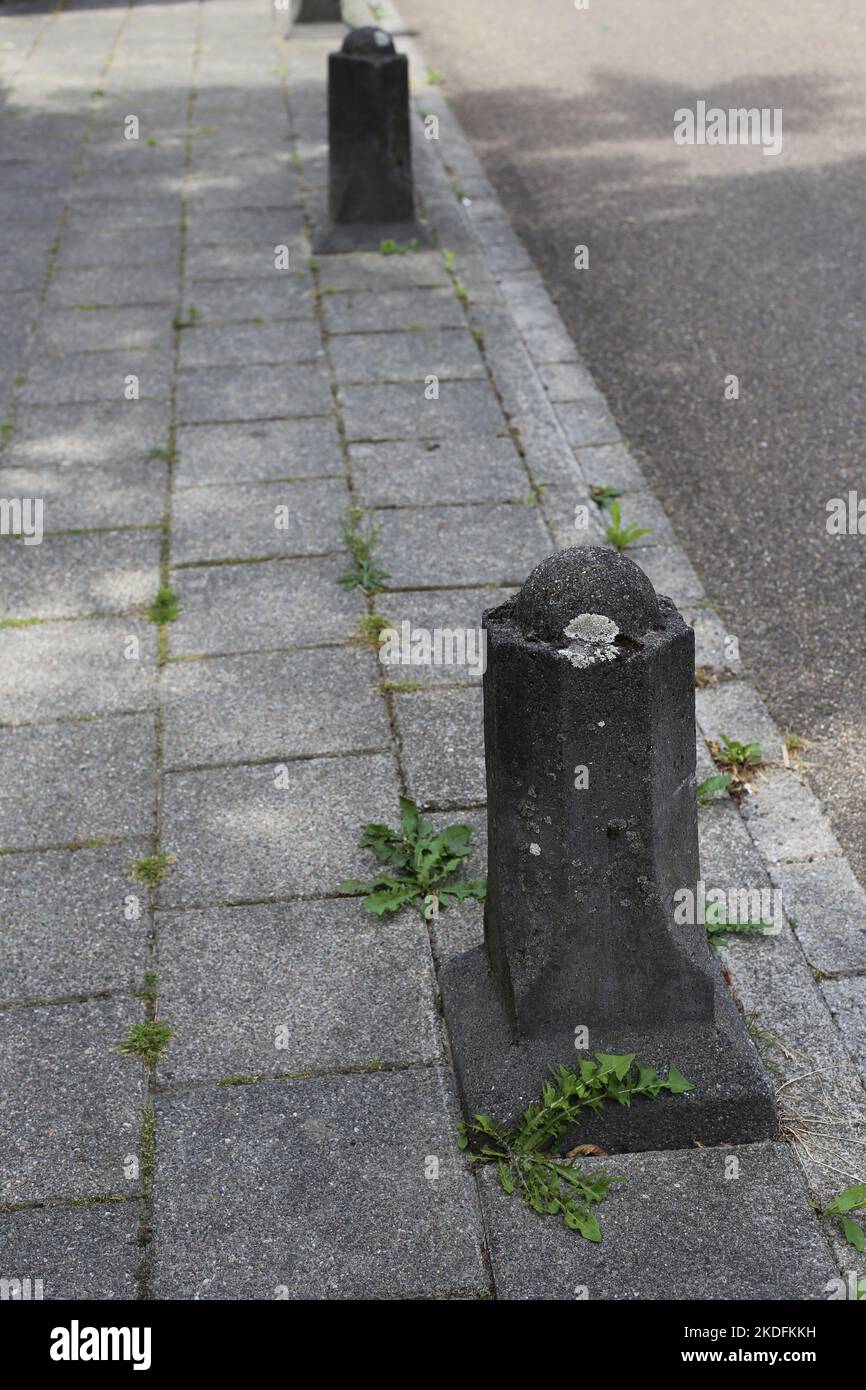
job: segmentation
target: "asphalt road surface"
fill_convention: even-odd
[[[591,0],[584,11],[571,0],[399,0],[401,13],[437,69],[467,133],[683,543],[729,632],[737,635],[746,668],[782,727],[808,738],[812,780],[861,881],[866,880],[866,534],[828,535],[827,503],[853,490],[866,500],[866,257],[866,7],[861,0],[722,0]],[[757,145],[676,145],[675,110],[708,106],[782,108],[782,150],[774,157]],[[575,271],[573,247],[589,246],[590,269]],[[725,400],[725,377],[739,377],[739,400]]]

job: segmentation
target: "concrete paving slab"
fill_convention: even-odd
[[[138,1289],[136,1270],[141,1253],[138,1243],[139,1207],[134,1201],[84,1206],[59,1206],[11,1211],[0,1214],[0,1266],[5,1271],[22,1271],[20,1277],[31,1279],[31,1293],[37,1279],[41,1280],[41,1298],[46,1301],[69,1300],[136,1300]]]

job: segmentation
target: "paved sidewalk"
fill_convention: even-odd
[[[427,141],[417,121],[416,176],[435,251],[312,258],[308,237],[326,179],[326,54],[340,44],[340,28],[295,29],[265,0],[2,10],[3,184],[16,190],[3,218],[0,496],[45,498],[43,543],[0,542],[0,926],[0,1276],[43,1278],[46,1298],[544,1298],[733,1297],[816,1298],[859,1259],[809,1207],[864,1176],[864,901],[820,810],[795,771],[774,765],[742,816],[729,799],[702,814],[703,873],[709,884],[782,885],[790,920],[780,937],[733,941],[722,961],[786,1097],[786,1142],[743,1147],[739,1182],[725,1180],[725,1150],[627,1156],[610,1163],[630,1181],[605,1204],[600,1248],[529,1212],[466,1167],[454,1144],[458,1112],[436,984],[441,960],[479,940],[481,908],[466,902],[429,930],[408,910],[381,922],[335,888],[371,866],[356,842],[363,821],[396,821],[398,794],[409,794],[440,824],[465,819],[477,832],[469,877],[484,875],[484,782],[480,685],[470,671],[410,672],[420,690],[383,690],[376,654],[356,638],[368,611],[420,627],[472,627],[552,549],[602,537],[590,484],[623,486],[625,516],[653,529],[633,555],[694,622],[703,663],[722,678],[698,695],[700,732],[779,740],[756,695],[724,656],[723,631],[436,87],[412,52],[418,111],[439,116],[440,140]],[[351,504],[370,510],[382,528],[378,555],[390,578],[372,604],[336,583],[346,567],[339,522]],[[158,1016],[176,1031],[153,1070],[115,1050],[131,1025]],[[174,858],[155,889],[132,879],[133,862],[162,851]],[[146,613],[161,586],[176,591],[180,616],[157,627]],[[591,532],[574,531],[578,505],[591,511]],[[424,398],[428,375],[440,377],[439,400]],[[275,270],[276,246],[288,247],[289,270]],[[140,139],[123,138],[128,116],[138,116]]]

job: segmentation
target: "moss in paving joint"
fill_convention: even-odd
[[[0,620],[0,629],[13,629],[24,628],[40,624],[44,620],[36,617],[28,618],[12,618]]]
[[[350,640],[356,644],[366,646],[378,652],[380,648],[380,639],[382,632],[391,626],[390,620],[379,614],[367,614],[360,619]]]
[[[430,686],[409,678],[401,680],[383,679],[378,684],[379,693],[413,693],[432,688]]]
[[[119,1054],[138,1057],[146,1067],[151,1068],[176,1034],[169,1024],[159,1020],[144,1022],[131,1025],[125,1038],[115,1049]]]
[[[174,861],[174,856],[167,851],[160,851],[152,855],[135,861],[132,873],[133,879],[146,884],[152,888],[159,884],[165,876],[169,867]]]
[[[155,1002],[158,993],[157,986],[157,977],[155,972],[149,971],[144,974],[144,983],[141,989],[134,992],[136,997],[146,1002],[151,1003]]]
[[[147,611],[150,621],[161,626],[176,620],[181,611],[175,592],[168,586],[161,586],[158,590],[155,598],[149,606]]]

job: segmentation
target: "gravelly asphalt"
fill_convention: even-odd
[[[865,498],[866,285],[863,272],[866,12],[858,0],[826,0],[820,7],[784,0],[762,13],[748,0],[710,7],[698,0],[593,0],[584,12],[563,0],[400,0],[401,14],[443,76],[449,97],[506,206],[729,630],[739,638],[746,667],[782,726],[809,738],[813,779],[856,871],[866,881],[866,536],[827,536],[826,502],[854,488]],[[719,107],[782,107],[783,151],[775,158],[752,146],[678,146],[673,143],[674,111],[703,101]],[[589,246],[590,270],[574,270],[573,247]],[[740,400],[724,400],[725,376],[739,376]]]

